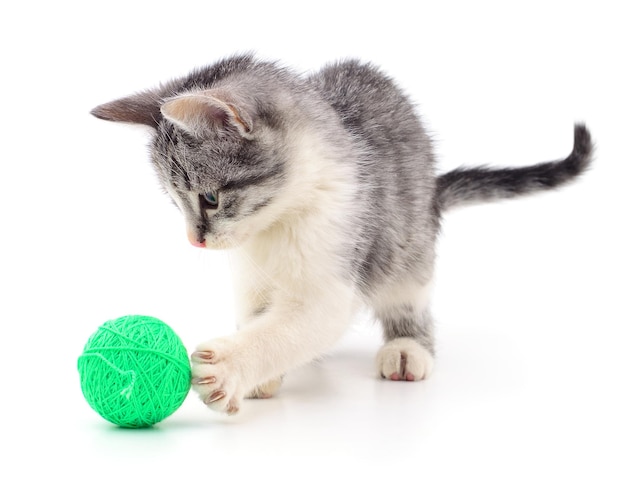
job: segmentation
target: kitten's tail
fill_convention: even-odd
[[[518,168],[491,169],[486,167],[466,168],[462,167],[439,176],[437,180],[437,206],[442,211],[465,204],[483,202],[529,194],[538,191],[552,189],[571,181],[585,171],[591,163],[593,151],[593,145],[589,131],[583,124],[575,125],[573,150],[566,159]]]

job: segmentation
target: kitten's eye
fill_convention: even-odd
[[[218,204],[218,199],[217,192],[211,191],[209,191],[201,195],[201,200],[205,208],[213,209],[217,208]]]

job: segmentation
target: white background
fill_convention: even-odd
[[[616,2],[417,2],[323,1],[309,3],[270,1],[126,1],[99,2],[24,2],[2,7],[0,37],[2,54],[1,245],[1,410],[2,489],[248,489],[258,486],[280,489],[602,489],[625,489],[626,436],[624,278],[625,136],[624,16]],[[570,151],[574,121],[586,121],[598,146],[594,168],[581,181],[561,191],[511,202],[474,207],[448,214],[440,242],[434,312],[438,321],[438,361],[432,379],[420,384],[381,382],[374,377],[373,358],[381,338],[375,324],[360,318],[328,358],[290,375],[277,399],[249,402],[235,418],[211,413],[192,394],[178,412],[152,430],[130,431],[113,428],[88,407],[80,392],[76,361],[88,336],[105,320],[130,313],[153,315],[171,324],[188,347],[234,329],[228,259],[224,254],[195,250],[187,244],[182,219],[157,186],[146,152],[147,134],[141,129],[98,121],[87,113],[95,105],[148,87],[235,52],[250,50],[305,72],[342,57],[359,57],[384,67],[411,94],[434,137],[442,171],[464,164],[523,165],[563,157]]]

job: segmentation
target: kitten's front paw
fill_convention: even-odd
[[[212,409],[230,414],[234,414],[238,412],[246,390],[243,384],[242,369],[236,358],[238,350],[236,342],[228,338],[222,338],[210,341],[199,346],[191,356],[192,368],[192,386],[206,405]]]
[[[377,364],[378,372],[383,378],[396,381],[400,380],[413,381],[422,380],[428,377],[432,370],[434,362],[433,357],[429,351],[428,351],[412,338],[396,338],[383,346],[379,351],[377,357]]]

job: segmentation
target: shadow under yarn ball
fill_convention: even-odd
[[[105,322],[87,341],[83,353],[78,360],[78,368],[83,395],[91,407],[105,419],[121,427],[136,428],[151,426],[173,414],[185,400],[191,385],[191,370],[188,354],[178,335],[165,323],[155,317],[130,315]]]

